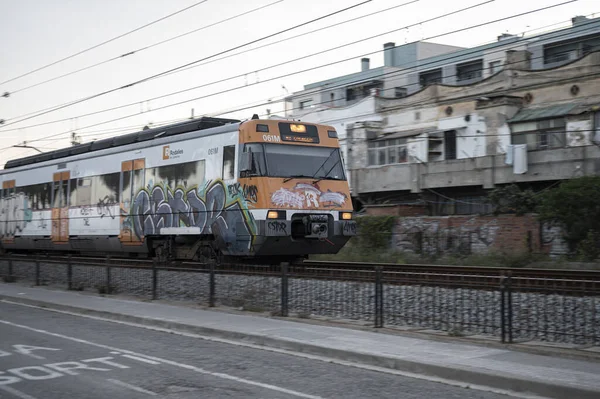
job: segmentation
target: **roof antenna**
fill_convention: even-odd
[[[258,114],[254,114],[252,117],[252,120],[259,119],[259,118]]]

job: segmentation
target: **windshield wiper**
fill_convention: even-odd
[[[330,153],[323,163],[320,166],[316,171],[314,175],[311,177],[314,179],[318,173],[323,167],[331,157],[333,154],[337,149],[338,148],[334,148]]]
[[[283,180],[283,183],[285,183],[295,178],[312,178],[312,176],[303,175],[299,174],[300,175],[292,175]]]
[[[327,177],[332,170],[340,163],[341,159],[341,156],[336,162],[323,177],[318,178],[317,180],[313,181],[313,184],[315,184],[324,179],[340,180],[344,180],[343,179],[337,178],[329,178]]]

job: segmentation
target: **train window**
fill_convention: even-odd
[[[131,201],[131,171],[123,171],[122,174],[121,190],[120,201],[124,203],[124,202],[128,201],[127,202]]]
[[[230,180],[234,178],[235,160],[235,146],[225,146],[223,149],[223,180]]]
[[[144,188],[144,169],[138,169],[133,171],[133,195],[135,196],[138,192]]]
[[[247,152],[252,154],[252,158],[251,171],[247,173],[241,177],[254,176],[266,176],[266,166],[264,154],[263,145],[261,144],[246,144],[243,151]]]
[[[70,195],[69,204],[72,206],[77,206],[78,198],[78,193],[79,189],[78,184],[78,179],[74,178],[72,179],[71,179],[69,183],[70,189]]]
[[[98,205],[111,205],[117,203],[119,200],[119,195],[120,173],[115,173],[97,176],[94,176],[92,180],[92,189],[90,193],[90,204],[94,203]]]
[[[53,208],[60,208],[68,206],[67,198],[68,188],[68,181],[54,181],[53,200],[54,198],[53,204]]]
[[[87,177],[77,179],[76,190],[72,190],[71,195],[71,203],[75,206],[89,206],[93,203],[91,202],[92,186],[92,178]]]
[[[51,183],[41,183],[43,184],[32,185],[21,188],[20,191],[27,196],[29,203],[30,209],[33,211],[37,211],[46,209],[50,209],[50,201]]]
[[[201,160],[180,164],[170,165],[148,170],[151,174],[151,177],[146,177],[146,183],[147,187],[151,182],[153,186],[159,185],[169,187],[173,192],[177,187],[188,188],[195,186],[200,186],[205,180],[205,160]]]

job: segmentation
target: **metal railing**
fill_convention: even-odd
[[[253,266],[240,264],[181,264],[174,266],[164,264],[130,261],[117,263],[109,258],[89,261],[68,257],[63,260],[18,258],[0,259],[0,274],[5,282],[30,281],[38,285],[53,285],[72,290],[96,290],[101,294],[120,294],[147,298],[190,301],[209,306],[225,306],[247,311],[264,313],[274,316],[324,319],[353,322],[377,328],[395,328],[444,331],[453,336],[485,335],[497,337],[504,343],[534,340],[585,345],[600,345],[600,281],[585,273],[581,279],[572,278],[576,274],[558,270],[543,277],[539,271],[501,271],[491,268],[456,268],[439,266],[387,265],[309,263],[302,265]]]

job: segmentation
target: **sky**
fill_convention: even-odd
[[[596,0],[578,0],[543,11],[451,34],[455,30],[565,2],[569,0],[366,0],[207,0],[197,5],[201,0],[53,0],[0,0],[0,95],[8,91],[9,97],[0,97],[0,119],[6,121],[0,127],[0,165],[11,159],[37,154],[36,149],[11,147],[25,142],[43,152],[69,146],[72,131],[84,142],[137,131],[149,124],[154,126],[195,116],[217,116],[245,120],[255,113],[284,115],[283,97],[301,90],[307,84],[359,71],[361,57],[370,57],[372,69],[383,65],[383,44],[389,42],[400,44],[421,40],[464,47],[470,47],[493,42],[503,33],[531,35],[570,26],[575,15],[600,16],[600,2]],[[133,30],[190,6],[187,10],[79,55],[18,79],[14,78]],[[128,87],[121,87],[199,60],[193,67]],[[39,111],[107,92],[112,92],[38,116]],[[30,86],[103,61],[102,65],[34,87]],[[433,17],[476,5],[471,9],[431,22],[419,23]],[[143,48],[193,30],[198,32],[149,48]],[[332,27],[336,24],[395,6],[391,10]],[[216,23],[260,7],[264,8],[221,23]],[[345,45],[376,35],[381,36],[350,45]],[[133,105],[109,111],[105,110],[127,104]],[[182,90],[186,92],[158,98]],[[311,22],[332,13],[337,14]]]

